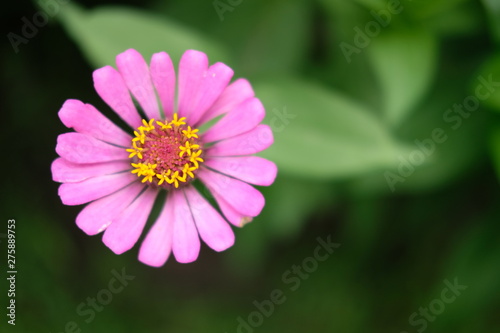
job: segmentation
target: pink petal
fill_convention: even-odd
[[[83,181],[75,183],[65,183],[59,186],[58,194],[65,205],[79,205],[101,198],[117,191],[133,182],[137,181],[137,176],[129,172],[125,172],[123,173],[100,176],[87,179]]]
[[[234,137],[217,142],[213,147],[207,150],[207,157],[220,156],[232,156],[251,155],[266,149],[274,142],[272,131],[268,125],[260,124],[252,130]]]
[[[59,135],[57,139],[56,152],[67,161],[75,163],[95,163],[129,159],[128,158],[128,154],[125,149],[111,145],[84,134],[76,133],[72,132]]]
[[[139,253],[139,260],[144,263],[151,266],[158,267],[162,266],[167,260],[170,254],[172,245],[172,237],[174,221],[174,204],[171,195],[167,197],[161,213],[156,221],[149,231],[141,246]]]
[[[90,104],[85,104],[80,101],[70,99],[64,103],[58,114],[62,122],[66,127],[75,129],[75,131],[83,134],[87,134],[97,139],[118,145],[125,146],[129,146],[131,142],[131,136],[129,135],[117,126]]]
[[[134,105],[127,87],[120,73],[109,65],[93,71],[94,86],[97,92],[104,101],[126,122],[134,129],[135,129],[141,125],[141,118],[137,110]]]
[[[157,92],[163,108],[165,118],[169,119],[172,117],[174,109],[175,89],[175,85],[176,81],[175,72],[171,59],[166,52],[162,52],[153,54],[150,65],[150,72],[152,80]]]
[[[121,213],[137,196],[145,186],[139,182],[136,182],[112,194],[89,204],[80,212],[76,219],[76,223],[80,229],[89,235],[94,235],[99,233],[106,229],[110,225],[113,218]]]
[[[255,185],[268,186],[274,182],[277,174],[277,168],[274,163],[266,159],[256,156],[246,156],[242,157],[231,157],[211,158],[206,161],[205,165],[224,174]]]
[[[240,104],[227,114],[203,134],[203,142],[212,142],[233,137],[246,132],[254,128],[264,119],[265,114],[265,110],[259,99],[255,98],[251,98]]]
[[[233,245],[235,239],[234,234],[231,228],[224,219],[205,198],[203,198],[195,188],[191,186],[185,189],[185,192],[190,209],[200,236],[207,245],[216,251],[221,251],[225,250]]]
[[[182,56],[179,64],[179,68],[178,105],[179,103],[178,112],[180,117],[186,117],[193,111],[196,101],[196,99],[204,77],[208,68],[208,59],[205,53],[193,50],[188,50]]]
[[[177,261],[181,263],[188,263],[196,260],[199,254],[200,246],[200,242],[193,218],[190,210],[185,198],[183,191],[179,190],[174,190],[172,193],[172,197],[174,208],[174,215],[173,236],[172,251]]]
[[[230,223],[238,227],[242,227],[243,225],[252,221],[252,218],[248,216],[244,216],[244,215],[238,212],[221,197],[221,196],[214,192],[210,194],[212,194],[225,217]]]
[[[133,49],[128,49],[116,57],[116,64],[128,88],[140,105],[149,119],[160,119],[160,114],[159,107],[150,74],[148,66],[141,54]]]
[[[222,198],[238,212],[244,216],[254,217],[259,215],[265,204],[265,200],[262,194],[253,187],[239,180],[225,176],[204,168],[198,174],[200,178],[214,195],[218,195]]]
[[[250,98],[254,97],[254,92],[249,82],[245,79],[238,79],[225,88],[223,92],[215,102],[203,115],[196,126],[205,123],[218,116],[228,112],[241,103]]]
[[[157,190],[149,188],[132,202],[126,209],[122,211],[120,215],[116,216],[104,233],[103,238],[103,243],[111,249],[115,254],[120,254],[132,248],[139,238],[145,225],[150,213],[156,197]]]
[[[215,63],[214,65],[210,66],[204,78],[196,97],[196,102],[188,118],[190,124],[196,124],[203,115],[213,104],[220,96],[229,83],[234,73],[233,70],[223,63]]]
[[[68,161],[63,158],[58,158],[52,162],[51,168],[53,180],[57,182],[79,182],[92,177],[117,173],[129,170],[131,170],[130,163],[123,161],[115,161],[103,163],[89,164],[75,164]]]

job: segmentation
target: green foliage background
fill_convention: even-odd
[[[82,332],[239,332],[238,316],[246,319],[256,308],[253,302],[267,300],[274,289],[284,290],[286,298],[253,332],[500,332],[500,214],[498,181],[500,176],[500,87],[474,110],[451,121],[445,117],[449,109],[474,95],[482,77],[500,81],[500,6],[497,0],[400,0],[399,14],[391,14],[389,24],[382,28],[375,18],[396,1],[372,0],[275,0],[99,1],[61,2],[51,20],[15,52],[6,37],[1,52],[3,170],[1,210],[4,223],[0,233],[6,233],[6,219],[17,220],[17,326],[7,325],[4,269],[0,272],[2,301],[1,332],[63,332],[68,322],[74,321]],[[93,89],[91,71],[103,65],[114,65],[114,56],[128,48],[136,48],[148,59],[154,52],[167,51],[176,63],[186,48],[206,51],[211,62],[223,61],[235,70],[235,77],[247,77],[269,112],[266,121],[273,126],[276,144],[262,155],[278,163],[279,175],[273,187],[261,188],[268,201],[262,215],[236,233],[236,246],[218,254],[205,247],[196,263],[182,265],[171,258],[160,270],[142,265],[136,260],[138,247],[118,257],[105,247],[98,236],[86,237],[73,222],[80,208],[63,206],[57,196],[57,184],[51,181],[50,169],[57,135],[66,131],[56,114],[65,99],[76,98],[92,104],[113,117]],[[107,286],[113,271],[124,269],[136,278],[88,323],[76,311],[78,306]],[[328,237],[342,245],[292,292],[282,275],[314,253],[318,237]],[[445,281],[456,279],[468,288],[427,325],[412,325],[408,317],[441,296]],[[23,17],[31,21],[34,14],[45,10],[47,1],[33,3],[9,2],[0,15],[6,32],[22,35]],[[428,140],[438,128],[447,138],[391,190],[386,178],[387,172],[401,176],[402,159],[407,161],[420,149],[414,142]],[[6,239],[0,239],[1,261],[6,259]],[[284,121],[276,115],[285,113],[293,115]],[[346,57],[346,45],[357,50]]]

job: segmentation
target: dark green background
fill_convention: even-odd
[[[401,1],[401,13],[391,15],[391,22],[369,37],[369,44],[346,61],[340,43],[355,45],[356,33],[375,19],[371,11],[387,10],[388,2],[373,0],[243,0],[220,18],[211,0],[71,2],[60,7],[52,19],[15,52],[8,38],[9,31],[21,36],[24,16],[30,21],[40,9],[35,3],[11,2],[4,4],[0,15],[5,35],[1,48],[2,178],[2,234],[7,233],[7,219],[16,219],[17,311],[15,328],[7,324],[5,265],[1,265],[1,332],[63,332],[68,322],[74,321],[82,332],[237,332],[239,317],[246,319],[256,310],[254,303],[269,300],[274,289],[282,290],[286,299],[252,331],[259,332],[484,332],[500,332],[500,218],[498,177],[500,170],[500,88],[454,129],[443,117],[449,108],[475,93],[479,76],[500,81],[500,6],[497,1],[441,0]],[[279,175],[274,186],[262,189],[268,203],[260,217],[236,232],[235,246],[219,254],[204,246],[197,262],[185,265],[170,259],[163,268],[152,268],[137,262],[138,246],[121,256],[114,255],[97,236],[88,237],[73,223],[81,207],[62,206],[50,173],[57,135],[66,131],[56,113],[67,98],[81,99],[111,114],[92,88],[92,71],[101,65],[114,65],[114,55],[132,46],[149,58],[153,52],[167,51],[176,63],[184,50],[191,47],[208,53],[211,62],[224,61],[235,70],[235,77],[248,77],[268,111],[267,122],[284,109],[295,117],[275,130],[276,144],[263,155],[279,164]],[[430,139],[435,128],[441,128],[448,138],[391,192],[384,176],[386,172],[398,173],[400,158],[407,159],[418,148],[413,141]],[[114,272],[124,270],[135,278],[88,323],[76,311],[79,305],[108,287]],[[282,275],[314,254],[318,237],[328,238],[341,245],[294,289]],[[456,280],[467,288],[432,321],[411,325],[409,316],[439,299],[448,282]],[[0,237],[1,263],[5,263],[7,239]],[[108,6],[127,6],[126,10]]]

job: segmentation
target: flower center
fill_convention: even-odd
[[[148,122],[142,119],[143,125],[133,132],[135,136],[132,140],[132,148],[126,150],[132,160],[131,164],[134,170],[130,171],[139,177],[143,177],[142,182],[147,182],[152,185],[162,187],[166,189],[186,185],[193,180],[200,165],[199,163],[204,161],[202,157],[203,152],[198,135],[196,134],[199,130],[186,125],[185,121],[185,117],[178,119],[177,114],[173,114],[173,119],[169,122],[156,121],[152,119]]]

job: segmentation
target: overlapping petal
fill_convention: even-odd
[[[200,241],[192,215],[184,194],[182,190],[178,191],[173,191],[171,196],[174,206],[174,214],[172,251],[177,261],[181,263],[187,263],[195,261],[199,255],[200,247]]]
[[[205,74],[198,91],[196,94],[196,101],[189,115],[189,122],[195,125],[199,120],[220,96],[229,83],[234,73],[233,70],[223,63],[215,63],[214,65],[210,66]]]
[[[119,71],[123,78],[128,89],[141,106],[148,118],[160,119],[160,111],[156,96],[155,89],[152,82],[149,67],[140,53],[133,49],[130,49],[116,56],[116,63]]]
[[[206,161],[206,166],[232,177],[236,178],[251,184],[265,186],[271,185],[275,180],[277,173],[277,168],[274,163],[266,159],[256,156],[244,156],[240,157],[231,157],[211,158]]]
[[[57,140],[56,151],[59,155],[68,161],[75,163],[96,163],[123,160],[127,160],[128,154],[125,149],[111,145],[84,134],[71,132],[59,135]]]
[[[71,128],[80,133],[89,135],[100,140],[125,147],[130,145],[131,136],[117,126],[90,104],[85,104],[77,100],[67,100],[63,105],[58,114],[61,121],[66,127]]]
[[[179,64],[179,72],[178,76],[179,80],[178,87],[178,112],[180,117],[187,117],[192,112],[197,101],[197,96],[208,68],[208,57],[202,52],[192,50],[188,50],[183,55]]]
[[[157,191],[151,188],[148,188],[125,209],[118,215],[114,218],[109,226],[105,231],[103,237],[103,241],[111,250],[117,254],[120,254],[132,248],[139,238],[145,225],[154,203],[157,193]]]
[[[214,146],[207,150],[207,157],[224,156],[239,156],[255,154],[268,148],[274,141],[272,132],[269,126],[261,124],[248,132],[217,142]]]
[[[262,194],[253,187],[242,181],[234,179],[204,168],[198,174],[200,178],[209,189],[212,192],[220,196],[238,212],[245,216],[255,217],[255,216],[259,215],[265,204],[265,200]]]
[[[89,235],[94,235],[99,233],[106,229],[111,223],[113,219],[131,203],[145,186],[140,183],[136,182],[110,195],[95,201],[87,205],[79,214],[76,219],[76,223],[83,231]]]
[[[252,217],[245,215],[239,212],[223,199],[223,196],[214,191],[210,193],[215,199],[219,207],[227,221],[228,221],[232,224],[237,227],[241,227],[252,220]]]
[[[78,205],[90,202],[108,195],[117,191],[136,181],[137,177],[129,172],[119,173],[120,174],[103,175],[87,179],[83,181],[74,183],[64,183],[60,185],[58,193],[63,203],[67,205]]]
[[[57,182],[68,183],[79,182],[89,178],[99,176],[125,172],[131,169],[130,163],[123,161],[114,161],[102,163],[86,164],[80,164],[72,163],[62,158],[58,158],[52,162],[51,168],[53,180]]]
[[[200,236],[205,243],[213,249],[217,251],[221,251],[225,250],[234,244],[234,234],[231,228],[218,212],[211,206],[206,199],[202,197],[194,187],[189,187],[184,190],[191,212],[193,218]]]
[[[106,66],[96,70],[93,73],[94,86],[97,92],[100,96],[124,121],[128,123],[130,127],[135,128],[141,125],[141,118],[135,107],[126,84],[123,79],[122,75],[117,70],[110,66]]]
[[[151,266],[160,267],[166,262],[170,255],[172,247],[173,230],[174,220],[174,204],[171,193],[169,195],[158,218],[149,231],[141,246],[139,253],[139,260],[144,263]]]
[[[265,116],[265,110],[259,99],[255,98],[251,98],[240,104],[227,114],[203,134],[203,139],[206,143],[211,142],[218,141],[236,136],[251,130],[261,123]]]
[[[161,52],[153,54],[150,65],[151,77],[164,111],[164,116],[170,119],[173,114],[175,105],[175,89],[176,77],[174,68],[170,56],[165,52]]]
[[[238,105],[242,103],[248,99],[254,97],[254,93],[253,89],[250,84],[246,79],[238,79],[227,86],[223,92],[210,108],[206,111],[196,125],[205,123],[217,117],[230,111]]]

